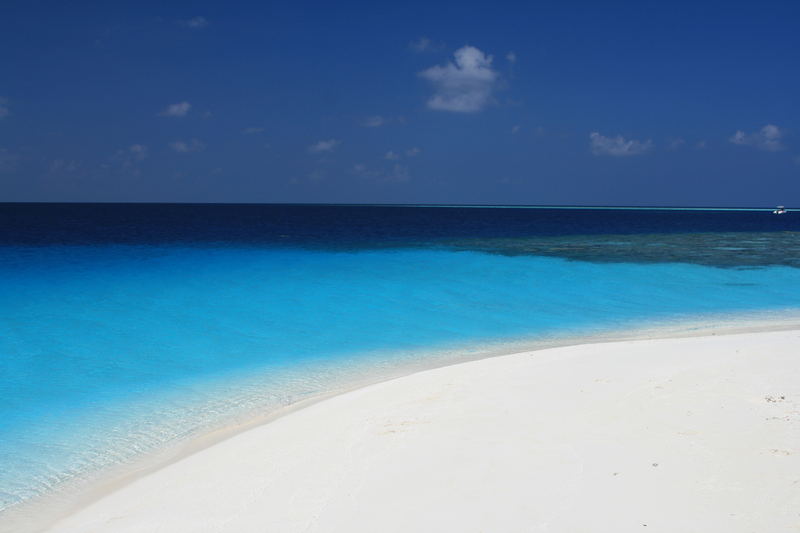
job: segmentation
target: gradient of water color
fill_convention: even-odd
[[[44,494],[68,481],[141,456],[219,425],[331,389],[354,379],[381,376],[426,361],[452,347],[575,335],[623,329],[646,323],[709,315],[800,309],[800,276],[792,246],[798,246],[797,219],[760,212],[715,213],[587,211],[572,217],[559,210],[529,211],[416,208],[278,206],[129,206],[115,211],[106,206],[33,206],[0,208],[0,327],[0,508]]]

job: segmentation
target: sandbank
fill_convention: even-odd
[[[409,531],[510,532],[662,531],[667,532],[800,532],[800,330],[587,344],[512,354],[429,370],[340,394],[228,438],[130,482],[53,524],[49,532],[405,532]]]

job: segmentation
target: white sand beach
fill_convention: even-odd
[[[800,330],[786,331],[581,345],[514,354],[430,370],[342,394],[234,436],[130,482],[51,526],[53,532],[476,532],[800,532]]]

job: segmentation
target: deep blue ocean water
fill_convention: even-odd
[[[43,494],[71,480],[97,472],[235,420],[364,378],[380,377],[446,352],[453,361],[466,346],[573,336],[636,327],[643,324],[760,311],[780,311],[800,309],[800,213],[773,216],[769,211],[694,211],[351,206],[226,205],[0,204],[0,509]]]

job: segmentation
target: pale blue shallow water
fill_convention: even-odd
[[[119,464],[241,416],[327,391],[354,376],[377,376],[406,364],[424,363],[425,353],[453,346],[576,335],[623,329],[649,322],[741,312],[800,308],[800,269],[782,265],[736,268],[672,262],[579,261],[553,256],[496,253],[469,250],[460,246],[326,247],[194,243],[4,245],[0,251],[0,509],[52,490],[63,482]]]

